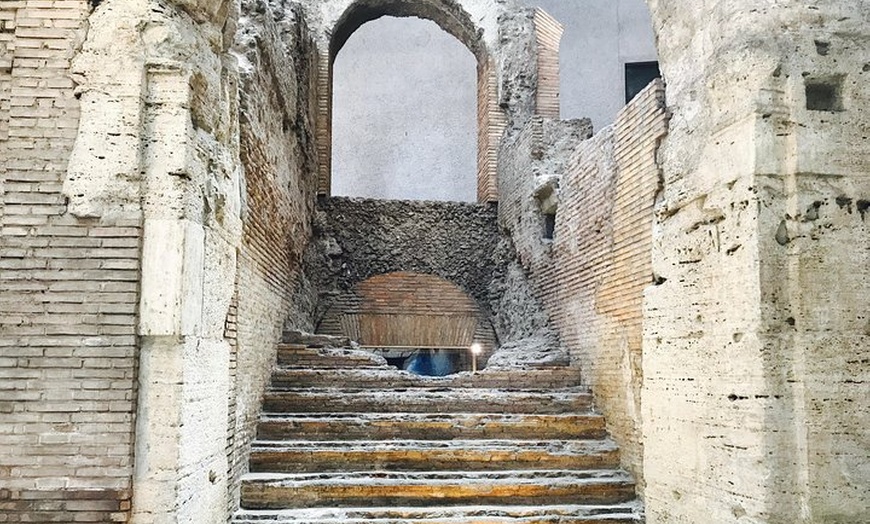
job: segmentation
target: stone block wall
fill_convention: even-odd
[[[649,1],[656,27],[673,118],[661,151],[664,184],[654,226],[653,268],[662,285],[647,288],[644,305],[643,432],[648,522],[862,522],[867,520],[868,446],[867,346],[868,244],[867,223],[857,204],[870,201],[868,132],[868,2],[785,3],[769,2],[705,6],[665,0]],[[673,31],[677,19],[685,31]]]
[[[141,222],[137,215],[109,218],[79,218],[70,213],[62,190],[81,112],[70,65],[85,36],[90,8],[86,0],[23,0],[0,3],[0,192],[0,288],[0,522],[124,521],[130,509],[133,437],[137,366],[136,320],[140,260]]]

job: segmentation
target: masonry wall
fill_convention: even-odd
[[[229,512],[238,508],[239,477],[246,471],[249,446],[254,436],[263,391],[276,357],[276,347],[284,327],[312,332],[315,296],[301,271],[303,254],[310,238],[316,183],[311,116],[314,110],[304,102],[314,100],[311,70],[316,59],[304,35],[305,25],[289,10],[279,24],[269,12],[245,20],[236,42],[237,52],[244,55],[240,121],[241,159],[244,177],[243,234],[235,285],[238,302],[235,318],[237,348],[233,354],[234,366],[230,370],[230,424],[227,435],[227,451],[229,459]],[[289,54],[284,52],[286,46],[294,51]]]
[[[868,445],[867,347],[868,241],[866,212],[870,163],[868,143],[868,2],[766,3],[710,6],[660,0],[651,2],[673,118],[661,152],[664,185],[654,228],[653,269],[663,283],[647,289],[644,306],[643,425],[648,523],[702,522],[841,523],[867,521]],[[685,31],[671,30],[677,19]]]
[[[593,387],[597,403],[607,417],[609,431],[620,444],[623,463],[642,483],[643,455],[641,408],[643,315],[642,302],[644,289],[653,283],[651,264],[652,232],[655,199],[660,187],[660,169],[657,164],[658,146],[667,129],[667,113],[664,107],[664,89],[661,83],[652,84],[619,114],[615,123],[589,139],[589,121],[557,122],[534,118],[512,142],[506,144],[500,182],[502,197],[500,219],[512,232],[521,262],[528,269],[535,293],[540,297],[550,321],[585,383]],[[545,217],[555,213],[555,226],[552,238],[545,238]]]
[[[642,489],[643,454],[641,402],[643,347],[643,291],[655,282],[651,266],[654,205],[660,186],[660,169],[657,164],[658,147],[667,130],[667,113],[664,107],[664,89],[660,83],[653,83],[620,112],[614,125],[580,146],[572,156],[566,173],[561,182],[553,254],[553,271],[542,286],[547,306],[554,312],[554,322],[563,340],[579,363],[584,382],[592,385],[596,401],[607,417],[609,431],[620,444],[623,464],[636,476]]]
[[[0,248],[0,522],[124,521],[130,509],[134,413],[136,397],[137,352],[136,337],[141,221],[139,214],[99,218],[79,218],[70,213],[62,187],[77,131],[80,109],[71,72],[71,61],[85,37],[90,9],[86,0],[35,1],[23,0],[0,3]]]
[[[336,300],[353,290],[356,285],[374,276],[403,271],[438,276],[456,285],[473,298],[491,323],[500,344],[517,343],[530,336],[547,332],[546,320],[541,314],[540,303],[536,302],[524,272],[517,263],[513,246],[498,226],[496,207],[486,204],[383,201],[334,197],[320,201],[315,225],[315,242],[308,262],[308,271],[319,293],[317,319],[319,324]]]

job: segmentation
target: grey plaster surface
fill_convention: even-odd
[[[338,196],[358,196],[371,198],[476,201],[477,109],[477,60],[464,45],[429,20],[386,17],[361,26],[338,55],[334,66],[333,151],[332,194]]]

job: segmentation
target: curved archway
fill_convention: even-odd
[[[498,144],[508,122],[498,103],[498,84],[492,59],[482,38],[483,30],[475,24],[470,15],[454,0],[357,0],[349,5],[336,22],[329,35],[328,55],[322,57],[318,73],[318,105],[317,144],[319,165],[318,182],[318,195],[325,196],[331,195],[332,157],[333,73],[336,56],[354,32],[366,23],[385,16],[406,17],[416,17],[431,21],[456,38],[474,54],[478,62],[477,73],[478,108],[477,197],[478,202],[497,202],[496,161]]]
[[[476,57],[458,40],[431,21],[417,18],[382,17],[359,28],[337,56],[334,64],[333,101],[332,195],[378,199],[473,202],[477,200],[476,167],[477,158]]]
[[[475,300],[454,283],[436,275],[401,271],[373,276],[361,282],[335,300],[318,324],[317,333],[347,337],[357,341],[365,347],[393,353],[398,356],[417,349],[440,349],[456,351],[458,368],[466,367],[467,349],[474,343],[481,344],[485,356],[489,356],[496,347],[496,336],[488,316]]]

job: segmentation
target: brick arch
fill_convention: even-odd
[[[328,34],[328,49],[325,55],[321,55],[318,71],[317,144],[319,166],[318,179],[318,194],[324,196],[331,194],[332,154],[333,66],[337,55],[353,33],[366,23],[385,16],[408,17],[418,17],[431,21],[456,38],[474,54],[478,63],[478,118],[477,198],[480,203],[497,201],[497,153],[501,137],[507,126],[507,117],[499,105],[498,94],[498,80],[493,59],[483,39],[483,29],[473,22],[471,17],[458,1],[452,0],[354,0],[344,11]]]
[[[317,332],[324,334],[346,336],[370,346],[447,347],[467,347],[477,341],[490,351],[496,346],[495,333],[484,308],[480,307],[476,300],[451,281],[436,275],[404,271],[399,271],[374,276],[362,281],[336,299],[319,322]]]

